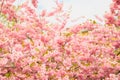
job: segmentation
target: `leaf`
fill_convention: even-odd
[[[22,40],[21,44],[24,49],[25,46],[25,42],[23,41]]]
[[[120,63],[120,60],[117,60],[118,63]]]
[[[35,64],[35,62],[32,62],[30,65],[30,67],[33,67]]]
[[[8,78],[11,76],[11,72],[8,72],[4,75]]]
[[[118,57],[120,54],[120,48],[119,48],[115,50],[114,52]]]
[[[64,33],[64,36],[68,37],[72,35],[73,34],[69,32],[65,32],[67,33]]]
[[[2,48],[0,48],[0,52],[2,52]]]
[[[79,69],[79,65],[78,64],[74,62],[73,64],[72,62],[72,67],[71,65],[70,70],[75,71],[77,71]]]
[[[85,30],[81,30],[79,34],[82,36],[84,36],[88,35],[88,30],[84,29]]]
[[[88,33],[88,30],[84,29],[85,30],[81,30],[81,33]]]
[[[55,62],[55,61],[54,57],[51,57],[47,60],[50,62]]]
[[[47,55],[49,53],[47,49],[43,54],[43,56]]]
[[[91,65],[90,62],[85,61],[81,61],[81,64],[87,67]]]
[[[35,51],[39,52],[40,51],[39,48],[35,48]]]

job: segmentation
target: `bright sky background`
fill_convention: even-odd
[[[109,11],[109,6],[112,1],[113,0],[59,0],[64,2],[64,6],[67,10],[70,6],[71,5],[72,6],[71,19],[74,19],[80,16],[84,16],[89,19],[95,19],[95,17],[93,16],[97,15],[101,17],[102,17],[105,12],[108,11]],[[45,8],[49,10],[53,8],[52,7],[56,4],[53,2],[55,0],[40,0],[39,7],[40,9]],[[85,19],[78,21],[78,23],[81,22],[85,21],[83,20]]]
[[[101,15],[105,13],[104,12],[109,10],[109,6],[112,0],[63,0],[64,1],[64,6],[66,7],[70,7],[68,6],[72,5],[72,17],[82,16],[86,16],[90,17],[97,14],[97,15]],[[43,8],[50,9],[54,6],[54,2],[53,1],[55,0],[40,0],[40,7]],[[61,0],[59,0],[61,1],[63,1]]]
[[[81,19],[74,23],[72,21],[73,25],[76,24],[84,22],[86,19],[90,19],[95,20],[99,22],[100,21],[96,20],[95,15],[100,16],[98,17],[103,18],[104,13],[107,11],[109,11],[109,7],[111,2],[113,1],[111,0],[60,0],[58,1],[63,1],[64,3],[64,9],[67,9],[68,10],[71,5],[72,7],[72,9],[70,17],[71,20],[75,19],[82,16],[85,16],[85,18],[81,18]],[[43,9],[51,10],[54,6],[55,8],[55,4],[54,1],[56,0],[37,0],[39,1],[39,5],[38,12],[42,10]],[[19,2],[15,4],[19,4],[23,1],[25,0],[16,0]],[[67,26],[71,26],[72,25],[71,22],[68,22]],[[51,21],[53,21],[52,19]]]

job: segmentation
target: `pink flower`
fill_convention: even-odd
[[[46,10],[42,10],[42,11],[40,15],[40,16],[44,17],[46,14]]]
[[[0,66],[6,65],[7,64],[9,60],[6,58],[0,58]]]
[[[37,8],[38,0],[32,0],[32,3],[35,8]]]
[[[115,20],[112,14],[108,13],[107,13],[103,16],[107,19],[106,22],[108,24],[113,24]]]
[[[14,5],[14,0],[3,0],[1,1],[5,1],[4,5],[2,6],[0,23],[0,80],[36,80],[49,80],[47,79],[56,80],[103,80],[101,79],[108,80],[119,80],[120,78],[120,72],[119,74],[120,69],[119,65],[120,59],[119,55],[120,41],[120,33],[119,29],[120,21],[120,9],[119,0],[113,0],[113,4],[111,6],[111,11],[106,13],[104,17],[103,23],[105,19],[106,23],[104,25],[100,23],[95,22],[97,21],[88,20],[83,23],[74,25],[72,27],[66,28],[65,26],[69,19],[70,14],[63,9],[63,1],[62,3],[57,0],[56,1],[56,3],[57,7],[52,11],[43,10],[40,17],[39,15],[36,11],[38,4],[38,0],[31,0],[33,1],[28,0],[18,7]],[[57,22],[53,23],[47,18],[53,18]],[[34,6],[32,6],[27,3],[30,3]],[[96,18],[100,19],[97,15]],[[82,35],[80,34],[85,34],[84,33],[88,35]],[[6,21],[5,20],[1,18],[4,17]],[[116,53],[116,49],[117,51],[117,56]]]

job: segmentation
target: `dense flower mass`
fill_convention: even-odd
[[[119,6],[120,2],[119,0],[113,0],[113,3],[111,7],[111,12],[105,15],[106,24],[105,25],[98,23],[93,20],[88,20],[81,24],[75,25],[71,27],[67,28],[65,26],[68,20],[69,20],[69,16],[68,12],[64,11],[62,8],[64,7],[63,4],[56,0],[56,7],[53,11],[49,12],[47,10],[43,10],[39,15],[36,11],[38,0],[27,0],[23,4],[15,6],[14,3],[17,0],[1,0],[0,3],[0,59],[0,80],[120,80],[120,27],[119,29],[120,23],[120,16],[119,12],[120,12]],[[49,18],[54,18],[57,23],[51,23]],[[118,14],[115,14],[117,10]]]
[[[110,12],[105,14],[105,17],[106,19],[105,18],[106,24],[113,25],[118,26],[116,27],[120,26],[120,0],[112,0],[113,2],[110,7]]]

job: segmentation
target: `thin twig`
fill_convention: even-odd
[[[3,0],[1,4],[0,10],[0,14],[1,14],[3,5],[4,4],[4,0]]]

